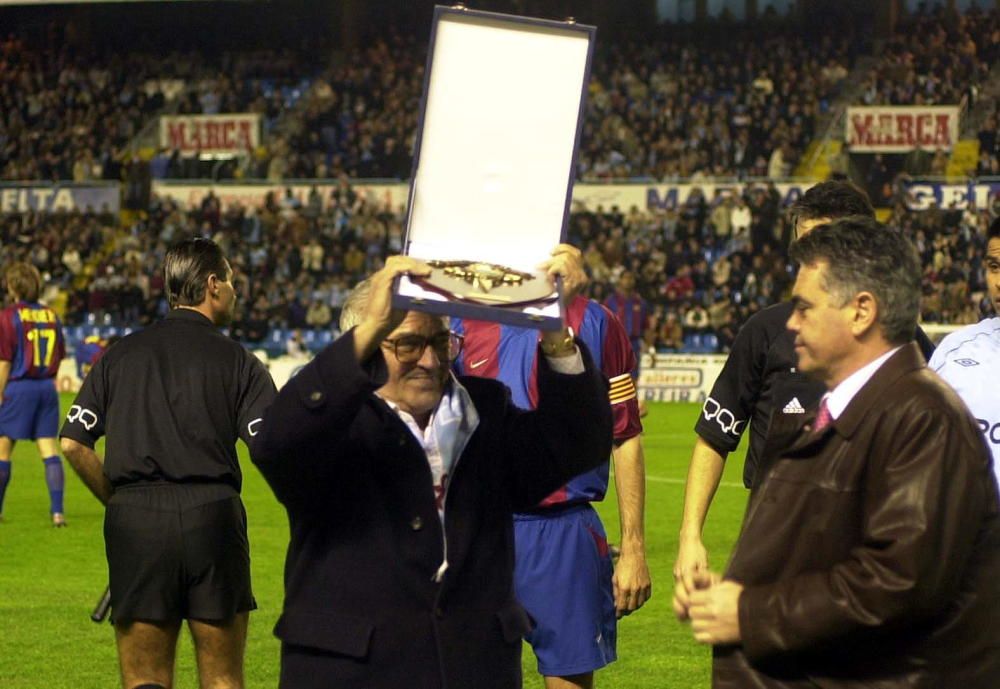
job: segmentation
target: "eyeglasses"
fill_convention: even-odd
[[[394,339],[386,339],[381,345],[392,350],[397,360],[401,363],[414,363],[420,360],[428,345],[432,347],[439,359],[450,362],[455,360],[461,353],[464,342],[464,337],[456,333],[448,331],[438,333],[429,337],[413,334],[402,335]]]

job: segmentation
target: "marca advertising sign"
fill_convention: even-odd
[[[959,139],[959,106],[887,106],[882,107],[849,107],[847,111],[845,140],[852,152],[875,152],[898,153],[908,152],[919,146],[925,149],[950,149]]]
[[[595,210],[599,205],[606,210],[615,205],[626,213],[633,205],[644,210],[663,210],[682,206],[696,189],[700,191],[709,204],[713,206],[727,198],[742,195],[746,190],[765,189],[766,184],[758,182],[707,182],[695,184],[688,183],[668,184],[575,184],[573,191],[573,203],[589,210]],[[783,205],[790,205],[816,183],[809,181],[797,182],[779,182],[775,184]]]
[[[76,212],[109,212],[116,215],[120,208],[120,198],[119,185],[115,183],[104,185],[41,184],[27,185],[0,185],[0,213],[25,213],[32,211],[47,213]]]
[[[204,156],[231,156],[246,152],[248,148],[256,148],[260,143],[260,115],[251,113],[236,113],[216,115],[189,115],[161,116],[160,120],[159,143],[160,147],[170,150],[179,150],[183,155],[198,152]]]

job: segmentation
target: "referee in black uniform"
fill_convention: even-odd
[[[729,356],[705,403],[695,427],[698,436],[692,453],[686,487],[678,557],[674,567],[674,579],[685,577],[688,590],[693,590],[692,574],[696,571],[708,571],[707,554],[701,536],[709,507],[720,482],[726,456],[737,447],[749,424],[750,438],[743,474],[744,486],[753,487],[772,414],[800,414],[818,402],[826,390],[823,385],[797,371],[793,337],[786,326],[793,309],[792,302],[786,301],[763,309],[747,320],[738,333]],[[861,215],[874,218],[874,210],[866,194],[849,181],[829,181],[812,186],[793,207],[796,238],[821,225],[843,217]],[[933,351],[933,344],[919,327],[915,338],[928,359]]]
[[[63,453],[88,487],[106,506],[105,531],[112,609],[124,689],[172,687],[176,643],[182,619],[187,619],[195,644],[201,687],[241,688],[248,612],[256,607],[251,591],[246,516],[240,499],[241,475],[235,445],[238,436],[247,442],[277,392],[267,369],[257,358],[217,329],[232,319],[236,299],[230,266],[217,244],[207,239],[183,240],[168,251],[165,261],[165,279],[171,310],[164,320],[115,344],[90,370],[61,431]],[[104,461],[93,450],[96,440],[107,434]]]

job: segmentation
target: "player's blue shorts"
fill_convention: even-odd
[[[9,381],[3,392],[3,401],[0,405],[0,435],[16,440],[47,438],[57,438],[60,419],[59,399],[53,379],[25,379]]]
[[[616,660],[616,618],[612,587],[613,567],[604,528],[597,514],[588,503],[542,513],[518,514],[514,516],[515,550],[515,592],[521,603],[534,619],[536,626],[526,637],[536,655],[538,672],[545,676],[566,676],[592,672]]]

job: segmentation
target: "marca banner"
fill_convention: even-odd
[[[638,392],[641,399],[656,401],[685,402],[704,403],[728,356],[719,354],[698,355],[676,354],[650,355],[644,353],[638,383]]]
[[[331,193],[338,187],[337,183],[295,184],[277,184],[263,182],[259,184],[183,184],[154,180],[152,186],[153,193],[162,198],[171,198],[182,208],[197,208],[210,190],[219,200],[224,211],[236,203],[246,208],[257,208],[263,206],[268,193],[273,193],[276,202],[280,202],[290,188],[294,197],[304,208],[311,190],[315,186],[323,201],[323,208],[328,206]],[[351,185],[351,189],[360,196],[379,204],[388,204],[394,211],[404,207],[408,196],[408,185],[403,183],[373,184],[357,183]]]
[[[912,181],[905,184],[907,208],[917,211],[929,209],[934,202],[940,209],[948,209],[953,206],[963,210],[971,207],[977,210],[989,209],[994,217],[1000,216],[1000,178],[971,180],[961,183],[947,183],[936,181]]]
[[[662,210],[683,206],[694,191],[699,190],[710,205],[714,206],[727,198],[741,195],[748,190],[766,189],[766,184],[761,182],[706,182],[695,184],[688,183],[668,184],[576,184],[573,189],[574,209],[596,210],[599,205],[606,210],[615,205],[624,213],[634,206],[644,210]],[[810,181],[797,182],[779,182],[775,184],[783,205],[791,205],[816,182]]]
[[[84,185],[66,184],[0,185],[0,214],[13,213],[25,213],[31,211],[46,213],[79,212],[106,212],[117,214],[120,208],[120,192],[118,183]]]
[[[160,117],[159,146],[168,150],[179,150],[183,155],[198,152],[203,156],[235,156],[260,145],[260,115],[249,113],[234,113],[217,115],[180,115]]]
[[[898,153],[908,152],[919,146],[925,149],[950,149],[959,139],[959,106],[886,106],[882,107],[849,107],[847,111],[845,139],[851,152],[875,152]]]

